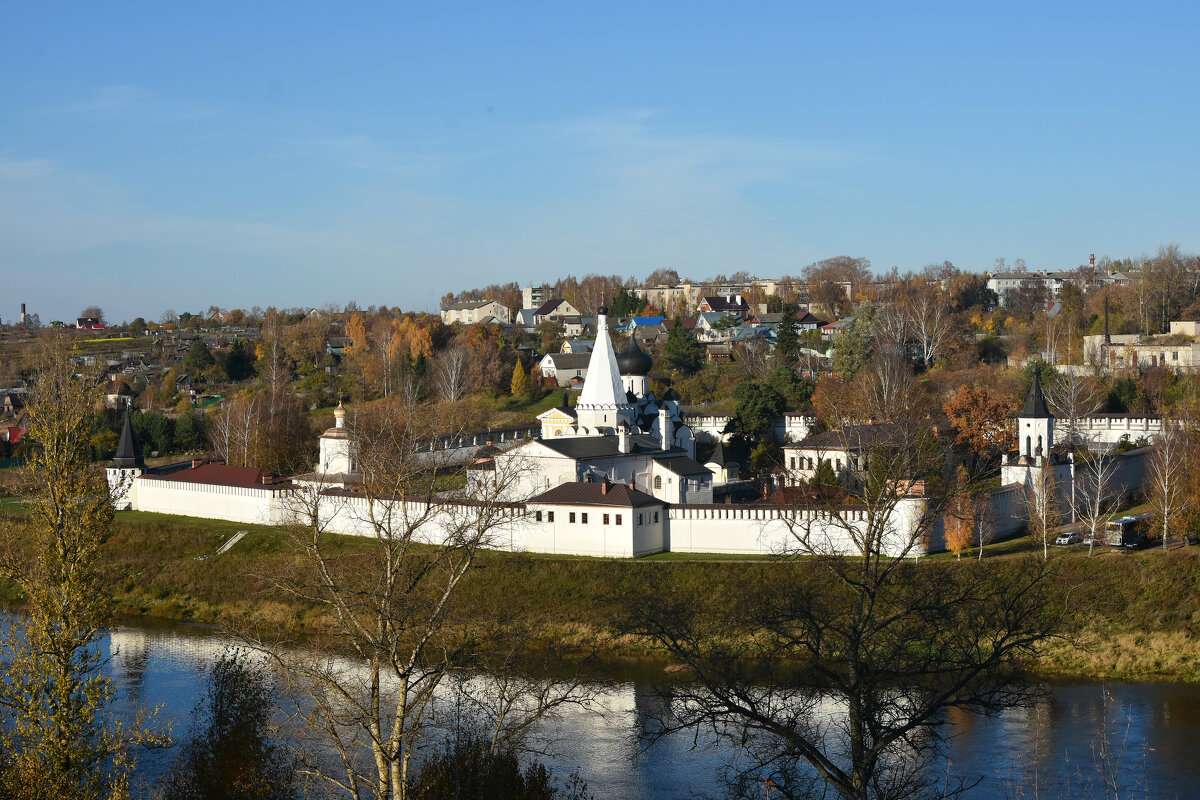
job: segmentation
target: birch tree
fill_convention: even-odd
[[[76,376],[65,342],[58,340],[41,357],[26,409],[29,420],[28,438],[33,444],[23,477],[28,497],[26,522],[0,528],[0,576],[18,585],[26,598],[27,612],[11,621],[0,635],[0,659],[5,665],[0,677],[0,796],[19,799],[70,798],[82,800],[122,800],[128,797],[136,747],[166,745],[170,738],[150,713],[138,712],[134,719],[119,720],[114,711],[114,685],[104,671],[107,660],[100,642],[113,617],[108,582],[99,568],[99,551],[112,534],[113,506],[104,474],[90,462],[89,437],[92,415],[100,403],[97,375]]]
[[[1041,459],[1041,465],[1032,472],[1029,484],[1026,488],[1026,505],[1029,515],[1029,533],[1034,542],[1040,544],[1043,550],[1043,560],[1048,562],[1048,545],[1055,527],[1059,524],[1060,516],[1057,499],[1057,485],[1054,474],[1053,459],[1047,455]]]
[[[460,346],[453,346],[441,353],[436,361],[434,369],[434,382],[441,399],[447,402],[454,402],[460,399],[467,391],[468,373],[468,352]]]
[[[1089,532],[1088,551],[1089,556],[1093,555],[1095,543],[1102,536],[1107,515],[1106,510],[1120,503],[1120,495],[1113,492],[1113,481],[1119,464],[1112,454],[1100,447],[1092,449],[1092,458],[1076,471],[1077,491],[1080,503],[1079,518],[1085,530]]]
[[[452,469],[421,448],[424,436],[439,429],[438,422],[392,396],[352,426],[362,490],[349,493],[311,487],[296,492],[289,536],[303,556],[303,568],[277,582],[280,588],[326,610],[330,629],[316,644],[351,652],[350,663],[315,654],[306,654],[251,632],[249,637],[278,663],[295,698],[297,735],[317,745],[301,755],[304,774],[349,797],[404,800],[413,778],[413,759],[429,735],[439,689],[455,665],[466,663],[478,644],[470,623],[455,611],[456,593],[476,568],[480,550],[506,545],[506,526],[521,524],[522,508],[503,501],[519,476],[518,461],[513,458],[467,490],[434,496],[434,489]],[[505,694],[504,713],[493,741],[521,727],[528,707]],[[364,536],[351,548],[327,531],[334,520]],[[544,709],[548,701],[534,704],[534,710]]]
[[[1146,478],[1146,492],[1152,508],[1160,520],[1163,550],[1167,549],[1171,530],[1182,522],[1188,503],[1185,493],[1185,478],[1182,461],[1187,448],[1187,434],[1177,421],[1164,417],[1162,432],[1156,442],[1149,460]]]

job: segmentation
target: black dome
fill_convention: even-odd
[[[621,375],[630,376],[644,376],[648,374],[652,366],[652,359],[638,346],[635,336],[631,333],[626,347],[621,353],[617,354],[617,364]]]

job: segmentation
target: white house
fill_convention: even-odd
[[[483,321],[489,317],[493,317],[506,324],[511,323],[511,313],[509,309],[495,300],[483,300],[449,304],[441,310],[441,316],[443,323],[448,324],[458,323],[463,324],[472,324]]]

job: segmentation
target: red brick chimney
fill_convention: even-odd
[[[606,476],[601,483],[601,495],[607,495],[610,485],[609,481]]]

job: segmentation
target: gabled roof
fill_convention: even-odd
[[[553,298],[546,301],[534,312],[534,316],[544,316],[550,314],[561,305],[567,302],[561,298]]]
[[[443,307],[443,310],[469,310],[481,308],[495,302],[489,298],[482,300],[468,301],[448,304]]]
[[[623,484],[607,484],[603,482],[569,482],[557,486],[530,499],[527,504],[560,505],[589,505],[633,508],[647,506],[664,506],[664,502],[652,496]]]
[[[549,359],[556,370],[577,369],[588,368],[591,358],[591,353],[550,353],[541,360]]]

